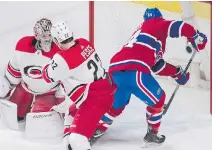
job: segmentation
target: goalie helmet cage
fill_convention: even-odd
[[[89,39],[90,41],[94,46],[95,42],[95,3],[96,2],[92,1],[87,2],[89,3]],[[210,42],[210,112],[212,115],[212,62],[211,64],[212,60],[212,43]],[[210,22],[210,29],[211,33],[209,41],[213,41],[212,40],[212,14],[210,14],[211,21]],[[203,1],[204,3],[208,3],[211,7],[211,11],[209,12],[212,12],[212,2],[210,1]]]

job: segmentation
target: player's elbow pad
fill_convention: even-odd
[[[156,63],[152,68],[151,70],[156,74],[162,76],[171,76],[175,74],[176,74],[176,67],[164,61],[164,59],[159,59]]]
[[[166,65],[166,61],[165,63],[164,59],[159,59],[156,63],[151,69],[155,74],[157,74],[161,72],[165,67]]]

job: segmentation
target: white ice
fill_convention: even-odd
[[[211,150],[212,146],[212,139],[211,135],[212,131],[212,119],[209,111],[210,105],[210,93],[209,89],[196,88],[180,87],[168,112],[163,118],[160,133],[165,134],[167,138],[165,143],[161,146],[156,148],[148,148],[151,150],[202,150]],[[88,8],[87,2],[4,2],[0,2],[0,18],[2,19],[0,32],[0,41],[1,39],[0,50],[2,53],[0,56],[0,67],[5,68],[8,61],[12,56],[15,44],[19,38],[25,35],[32,35],[32,27],[35,21],[41,17],[48,17],[53,20],[64,19],[68,20],[72,27],[78,37],[82,36],[88,39]],[[144,7],[137,5],[130,4],[130,2],[121,5],[121,2],[105,4],[107,3],[98,2],[95,10],[100,12],[96,14],[96,23],[95,21],[96,35],[95,44],[103,61],[105,67],[107,67],[110,58],[124,43],[142,19],[142,15]],[[132,95],[131,101],[124,112],[114,123],[108,131],[93,147],[94,150],[141,150],[140,146],[144,135],[145,135],[147,127],[145,120],[145,104]],[[0,150],[62,150],[62,140],[60,137],[56,139],[41,139],[34,141],[26,139],[22,131],[14,131],[1,126],[0,129]],[[170,41],[169,45],[175,45],[175,49],[170,48],[172,56],[184,56],[188,55],[183,51],[185,45],[178,40],[174,40],[174,44]],[[158,80],[166,92],[168,101],[176,85],[164,80],[160,79]],[[209,36],[209,21],[203,20],[199,23]],[[164,12],[164,15],[170,19],[181,17],[177,14]],[[182,47],[177,49],[177,45]],[[12,8],[14,13],[10,12]],[[112,28],[116,26],[118,29]]]
[[[210,95],[208,90],[197,89],[193,89],[182,87],[181,86],[172,104],[167,113],[163,118],[162,124],[160,129],[160,133],[165,134],[167,138],[165,143],[159,147],[155,148],[148,148],[151,150],[190,150],[188,149],[198,150],[202,149],[207,150],[211,150],[212,144],[212,139],[211,134],[212,130],[211,126],[211,116],[209,113],[209,103]],[[125,112],[117,119],[105,135],[97,141],[93,148],[95,150],[116,150],[120,149],[125,150],[141,150],[140,146],[142,143],[143,136],[145,135],[147,127],[145,120],[145,106],[140,100],[133,96],[131,99],[130,105],[126,108]],[[6,129],[0,129],[0,149],[7,150],[15,150],[13,149],[22,150],[57,150],[62,149],[62,144],[60,139],[49,140],[39,139],[39,141],[29,141],[23,137],[23,132],[13,131]],[[161,82],[167,94],[168,99],[169,98],[175,87]]]

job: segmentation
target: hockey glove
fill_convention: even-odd
[[[190,77],[190,73],[188,72],[184,73],[184,72],[181,66],[178,66],[177,69],[177,73],[173,76],[170,77],[174,78],[177,83],[181,85],[185,85],[189,79]]]
[[[204,34],[198,31],[197,31],[195,35],[192,37],[188,38],[188,41],[192,44],[193,48],[197,51],[203,50],[205,48],[207,41],[207,36]]]

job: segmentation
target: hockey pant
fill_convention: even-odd
[[[85,136],[89,139],[91,138],[95,131],[98,123],[103,115],[112,107],[112,105],[114,98],[114,94],[116,89],[117,88],[112,86],[108,79],[100,79],[90,84],[88,91],[88,94],[86,98],[83,103],[79,106],[79,108],[75,114],[74,119],[70,127],[64,130],[65,133],[70,132],[70,134],[75,133],[80,134]]]
[[[60,97],[56,98],[55,93],[57,92],[55,91],[40,95],[35,95],[31,93],[30,93],[24,89],[21,83],[17,85],[14,91],[10,97],[9,100],[10,101],[16,104],[17,104],[17,116],[20,118],[26,117],[26,114],[29,112],[47,112],[55,105],[60,103],[65,99]]]
[[[152,126],[155,132],[157,132],[161,122],[162,115],[164,102],[165,100],[165,93],[158,83],[151,74],[148,74],[137,71],[120,71],[112,73],[112,77],[113,81],[117,86],[117,91],[115,92],[114,99],[115,97],[114,102],[112,107],[102,118],[100,122],[100,126],[99,128],[103,131],[105,131],[112,123],[115,118],[121,114],[127,104],[129,103],[131,94],[133,94],[142,101],[146,104],[148,105],[146,109],[146,117],[148,124]]]

